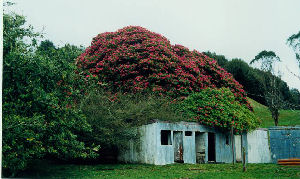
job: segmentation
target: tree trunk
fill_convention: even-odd
[[[275,126],[278,126],[278,118],[273,119],[275,120]]]
[[[275,110],[274,112],[274,116],[273,116],[275,124],[275,126],[279,126],[278,125],[279,120],[278,122],[279,114],[279,110]]]

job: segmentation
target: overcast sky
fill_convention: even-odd
[[[45,37],[60,46],[66,43],[89,46],[93,37],[100,33],[114,31],[129,25],[135,25],[142,26],[154,32],[159,33],[168,38],[172,44],[180,44],[187,47],[191,50],[195,49],[201,52],[206,51],[210,51],[225,55],[228,58],[240,58],[249,63],[261,50],[272,50],[281,58],[282,62],[280,66],[284,74],[282,78],[287,82],[290,87],[297,87],[300,91],[300,81],[286,70],[287,67],[296,74],[300,74],[294,53],[286,44],[286,39],[291,35],[300,31],[300,0],[184,0],[75,0],[11,0],[17,4],[10,9],[27,17],[27,22],[35,27],[37,31],[43,30]]]

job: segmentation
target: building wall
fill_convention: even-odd
[[[278,159],[296,158],[300,158],[300,127],[272,127],[274,128],[269,128],[270,138],[270,142],[271,154],[272,152],[271,158],[273,163],[276,163]]]
[[[141,138],[140,142],[129,141],[130,145],[129,149],[121,152],[119,156],[120,161],[132,163],[145,163],[158,165],[162,165],[174,163],[174,143],[173,139],[174,131],[182,131],[183,141],[183,157],[184,163],[196,163],[196,150],[203,153],[205,150],[205,158],[204,162],[207,163],[208,159],[208,133],[215,133],[215,146],[216,162],[223,163],[232,163],[232,144],[230,134],[228,139],[229,141],[227,146],[226,141],[226,134],[220,132],[214,129],[194,123],[182,122],[178,123],[156,122],[154,123],[142,126],[139,129],[141,133]],[[300,158],[300,127],[275,127],[268,129],[259,129],[243,135],[243,146],[246,150],[246,163],[266,163],[277,162],[278,159],[291,158]],[[241,136],[235,136],[234,144],[235,148],[235,156],[238,161],[240,161],[242,156],[241,151]],[[172,145],[161,145],[161,130],[171,130],[170,137],[172,141]],[[196,133],[201,132],[201,137],[197,137],[198,142],[196,147]],[[193,135],[189,136],[185,135],[185,131],[191,131]]]
[[[268,136],[268,131],[265,129],[258,129],[247,134],[247,155],[248,163],[270,163],[271,161],[271,155],[269,147]]]
[[[230,135],[222,133],[216,133],[216,162],[223,163],[231,163],[233,159],[232,154],[232,141]],[[229,141],[228,145],[226,144],[226,140],[227,136]]]
[[[172,145],[161,145],[161,130],[170,130],[170,128],[171,127],[167,126],[164,128],[162,128],[160,123],[155,123],[156,127],[155,134],[156,132],[155,139],[156,137],[156,142],[154,145],[156,153],[155,154],[155,164],[158,165],[162,165],[169,164],[174,162],[174,157],[173,140],[173,133],[171,130],[171,135]]]
[[[119,161],[121,161],[127,163],[140,163],[157,164],[155,163],[156,155],[156,147],[155,147],[157,142],[156,139],[157,134],[156,133],[156,123],[152,123],[154,124],[144,125],[139,128],[139,129],[141,136],[141,137],[139,142],[129,141],[130,144],[128,149],[121,151],[118,157]]]
[[[187,136],[183,135],[183,147],[184,149],[183,153],[184,163],[189,163],[193,164],[196,163],[196,156],[195,139],[195,132],[192,132],[192,136]]]
[[[195,132],[201,132],[205,135],[202,136],[201,142],[205,144],[205,162],[209,161],[208,160],[208,137],[207,132],[215,133],[215,141],[216,143],[215,148],[216,158],[216,162],[227,163],[233,162],[232,161],[231,144],[231,140],[229,141],[230,145],[226,145],[226,135],[212,128],[207,127],[196,123],[182,122],[176,123],[160,122],[156,122],[148,125],[141,126],[140,129],[142,135],[139,143],[135,143],[131,141],[130,149],[121,152],[119,158],[120,161],[134,163],[145,163],[158,165],[162,165],[174,163],[174,146],[173,139],[174,131],[182,131],[183,139],[183,157],[184,163],[196,163],[196,155],[195,136]],[[161,130],[170,130],[171,132],[172,145],[161,145]],[[185,131],[191,131],[193,135],[189,136],[185,135]]]

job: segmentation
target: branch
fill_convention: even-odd
[[[294,76],[300,80],[300,76],[291,71],[287,66],[288,65],[285,65],[287,70],[289,71],[287,72],[289,72]]]

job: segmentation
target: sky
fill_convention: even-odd
[[[296,61],[295,54],[291,48],[286,44],[286,39],[290,36],[300,31],[300,0],[184,0],[82,0],[10,0],[16,4],[8,9],[20,14],[26,16],[27,22],[33,26],[36,31],[42,31],[45,38],[54,42],[57,46],[61,46],[67,43],[78,45],[89,46],[93,37],[100,33],[107,32],[112,32],[129,25],[136,25],[144,27],[151,31],[158,33],[168,38],[172,44],[180,44],[187,47],[191,50],[195,49],[200,52],[209,51],[224,55],[229,59],[236,58],[240,58],[249,63],[258,53],[264,50],[273,51],[279,56],[282,62],[278,64],[282,74],[282,79],[292,88],[298,88],[300,91],[300,80],[295,77],[289,71],[300,75],[300,70]]]

